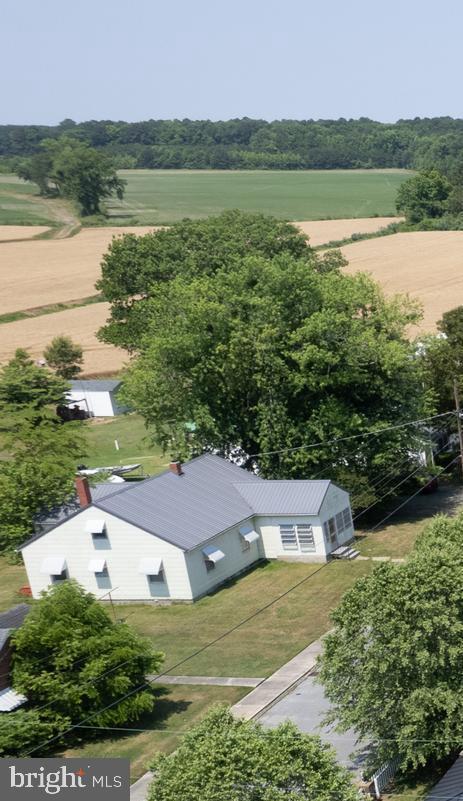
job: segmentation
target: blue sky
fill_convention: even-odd
[[[0,19],[0,123],[31,123],[54,124],[65,118],[135,120],[157,118],[225,119],[244,116],[267,119],[365,117],[386,121],[419,116],[463,116],[461,42],[463,7],[461,0],[318,0],[161,0],[2,0]]]

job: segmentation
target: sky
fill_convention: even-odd
[[[459,0],[284,0],[80,0],[2,0],[0,20],[0,124],[56,124],[67,117],[79,121],[91,119],[135,120],[183,118],[216,120],[247,116],[266,119],[327,119],[367,117],[389,123],[401,118],[441,116],[463,117],[461,39],[463,24],[463,3]]]

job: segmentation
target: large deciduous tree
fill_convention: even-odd
[[[371,480],[408,455],[413,439],[410,429],[404,428],[369,437],[363,435],[422,416],[425,403],[417,361],[412,359],[412,348],[404,336],[404,326],[419,319],[416,307],[401,299],[386,300],[377,285],[366,275],[346,276],[338,267],[344,263],[336,251],[322,258],[312,252],[302,260],[285,253],[272,259],[254,256],[234,260],[232,265],[213,274],[197,276],[186,281],[183,275],[153,287],[144,307],[145,334],[140,343],[141,351],[125,375],[125,398],[144,416],[158,442],[173,453],[215,448],[227,453],[232,446],[241,446],[247,454],[260,454],[259,463],[265,477],[307,478],[323,466],[331,465],[330,476],[356,488],[361,477]],[[357,440],[332,443],[332,439],[359,436]],[[193,439],[185,424],[192,421],[196,424]]]
[[[292,225],[261,214],[249,214],[238,211],[229,211],[204,220],[185,220],[170,227],[141,237],[130,234],[113,240],[102,262],[102,276],[97,286],[112,304],[110,321],[100,332],[100,337],[106,341],[132,351],[138,351],[150,312],[146,302],[155,287],[179,275],[185,276],[186,281],[197,275],[214,275],[218,270],[231,269],[236,261],[248,255],[260,255],[267,258],[286,253],[299,258],[306,258],[310,253],[305,236]]]
[[[333,708],[333,714],[344,728],[354,727],[361,736],[374,742],[379,760],[399,756],[404,767],[424,765],[428,761],[445,757],[461,749],[463,742],[463,605],[461,589],[463,585],[463,515],[454,519],[439,517],[432,522],[420,539],[412,556],[406,564],[384,564],[376,568],[371,576],[359,579],[346,594],[332,616],[334,628],[324,640],[320,677]]]
[[[44,357],[46,361],[55,371],[56,375],[68,380],[75,378],[82,371],[83,355],[83,351],[81,346],[73,342],[71,338],[67,336],[56,336],[46,348],[44,352]]]
[[[5,421],[5,416],[20,411],[26,407],[32,407],[38,411],[45,406],[52,404],[56,406],[64,402],[68,384],[62,377],[54,375],[51,371],[34,363],[25,349],[17,349],[14,356],[5,366],[0,369],[0,410],[2,417],[0,424],[0,429]]]
[[[152,766],[155,776],[149,791],[149,801],[252,801],[353,801],[357,801],[358,794],[346,769],[338,765],[332,750],[317,737],[305,735],[289,722],[272,729],[266,729],[252,721],[235,720],[228,709],[219,707],[212,710],[203,721],[188,733],[177,750],[171,756],[159,755]]]
[[[102,200],[114,195],[122,199],[126,183],[118,176],[111,158],[86,144],[73,138],[65,136],[55,140],[51,139],[45,140],[41,143],[41,150],[19,164],[17,171],[19,177],[37,184],[41,194],[57,194],[75,201],[79,206],[83,216],[99,213]]]
[[[51,587],[34,606],[21,627],[13,634],[14,652],[12,675],[14,688],[26,695],[30,704],[39,708],[49,703],[55,714],[76,722],[92,714],[91,724],[97,726],[121,726],[138,718],[142,713],[151,711],[154,705],[154,695],[145,687],[146,673],[158,671],[164,655],[155,651],[150,641],[140,636],[125,623],[112,621],[106,611],[91,594],[71,580]]]
[[[447,201],[452,191],[452,185],[449,180],[435,169],[425,170],[401,184],[397,193],[396,206],[398,212],[405,215],[408,223],[415,224],[420,223],[424,220],[442,217],[447,209]]]

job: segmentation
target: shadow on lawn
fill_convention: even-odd
[[[385,521],[375,531],[380,532],[385,530],[390,525],[412,524],[427,520],[438,514],[454,515],[463,508],[463,486],[451,483],[441,483],[437,492],[430,494],[419,494]],[[363,540],[371,529],[408,499],[410,494],[393,498],[387,502],[376,507],[373,513],[363,515],[356,526],[356,536],[359,540]]]

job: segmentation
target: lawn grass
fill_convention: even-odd
[[[19,603],[24,602],[25,598],[17,593],[19,588],[28,584],[27,575],[23,564],[11,564],[2,556],[0,556],[0,613]]]
[[[176,748],[182,735],[186,732],[202,718],[210,706],[217,703],[224,703],[232,705],[242,698],[249,690],[245,688],[229,687],[215,687],[183,685],[169,686],[156,685],[154,692],[157,699],[153,712],[137,721],[134,727],[141,729],[153,729],[154,731],[133,732],[128,734],[113,732],[93,743],[67,750],[60,755],[67,757],[88,757],[92,758],[115,757],[130,759],[131,773],[131,780],[135,781],[146,771],[155,752],[169,753]]]
[[[330,613],[338,604],[342,595],[358,577],[368,574],[372,568],[371,562],[331,562],[320,571],[320,565],[301,564],[275,561],[256,566],[251,572],[191,605],[175,604],[169,606],[131,605],[116,605],[116,614],[153,641],[156,648],[166,653],[163,670],[181,675],[266,677],[330,628]],[[174,665],[260,609],[306,576],[312,576],[309,580],[214,645],[175,669]]]
[[[225,209],[237,208],[248,211],[258,211],[291,220],[388,216],[395,215],[395,196],[400,185],[411,173],[404,170],[252,171],[122,170],[119,175],[128,182],[123,201],[112,199],[106,204],[111,224],[126,224],[135,220],[142,224],[171,223],[186,217],[196,218],[216,214]]]
[[[86,425],[86,436],[88,444],[88,455],[85,459],[85,464],[92,467],[140,462],[144,473],[150,475],[160,473],[168,466],[169,458],[162,454],[161,449],[150,444],[147,437],[147,433],[142,417],[134,413],[130,413],[111,418],[90,419]],[[115,439],[119,445],[119,452],[115,446]]]

